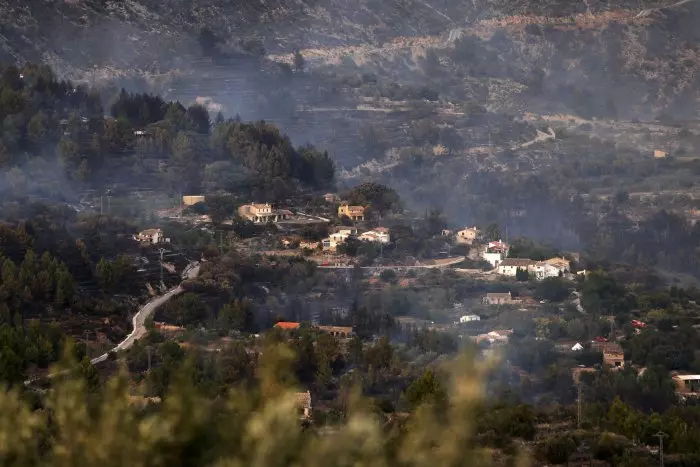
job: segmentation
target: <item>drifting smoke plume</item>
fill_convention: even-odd
[[[48,61],[64,75],[97,84],[108,82],[131,91],[154,91],[169,99],[190,103],[207,95],[231,116],[272,121],[298,144],[309,143],[330,151],[339,167],[347,170],[349,184],[368,177],[393,185],[407,201],[419,207],[440,206],[457,223],[498,221],[510,227],[513,234],[533,234],[574,247],[581,245],[571,227],[566,202],[574,193],[555,193],[531,187],[529,199],[480,188],[479,178],[510,187],[520,181],[491,171],[492,167],[504,167],[504,173],[538,171],[543,154],[554,163],[565,151],[557,141],[511,151],[536,137],[535,125],[523,118],[523,110],[543,114],[562,114],[591,119],[650,119],[670,114],[678,118],[693,116],[700,65],[696,50],[688,45],[697,41],[698,7],[692,2],[657,10],[661,2],[533,2],[485,3],[420,0],[373,3],[308,1],[293,5],[283,1],[259,3],[255,2],[132,2],[128,4],[85,0],[34,5],[30,10],[15,0],[2,6],[3,32],[1,44],[7,56]],[[433,147],[444,147],[449,157],[439,158]],[[480,106],[488,117],[480,119],[474,109]],[[286,62],[279,66],[263,56]]]

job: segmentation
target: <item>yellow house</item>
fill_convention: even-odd
[[[654,150],[654,154],[653,152],[654,158],[659,159],[665,158],[669,155],[664,151],[660,150]]]
[[[475,226],[461,230],[456,233],[456,244],[464,244],[471,245],[478,237],[480,233],[479,229]]]
[[[346,216],[354,221],[364,221],[365,209],[363,206],[351,206],[346,203],[344,203],[339,206],[338,211],[338,217]]]
[[[183,196],[183,203],[185,206],[189,206],[194,205],[201,202],[205,202],[205,196],[201,195],[185,195],[187,196]]]

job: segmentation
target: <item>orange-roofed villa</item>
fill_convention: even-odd
[[[295,330],[299,328],[300,327],[300,323],[296,322],[290,322],[280,321],[274,325],[274,327],[287,330]]]

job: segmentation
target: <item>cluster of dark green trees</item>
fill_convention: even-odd
[[[146,94],[130,94],[123,90],[113,96],[57,79],[49,67],[29,65],[19,69],[12,66],[0,69],[0,120],[2,127],[0,134],[0,167],[14,170],[10,179],[14,188],[22,188],[34,177],[38,167],[27,163],[39,157],[48,162],[56,161],[60,167],[53,176],[65,175],[69,179],[99,188],[104,182],[155,183],[163,187],[194,192],[202,189],[251,190],[251,183],[257,190],[255,194],[272,193],[265,198],[288,195],[299,183],[314,188],[330,187],[334,181],[334,164],[326,152],[319,152],[309,145],[297,148],[274,126],[262,121],[248,124],[235,120],[226,121],[220,113],[213,124],[207,109],[201,105],[184,106],[177,102],[166,102],[160,98]],[[230,186],[242,176],[253,181],[247,184]],[[150,161],[166,162],[157,168]],[[104,104],[111,116],[105,118]],[[206,170],[213,163],[217,169]]]
[[[186,108],[179,103],[167,103],[160,98],[142,94],[130,94],[122,91],[111,107],[111,113],[129,132],[123,134],[122,148],[127,151],[134,151],[137,156],[135,169],[145,169],[145,162],[150,159],[167,160],[168,168],[160,175],[168,187],[194,192],[202,189],[236,191],[255,189],[255,195],[262,195],[260,199],[278,199],[294,192],[298,183],[314,188],[330,187],[334,183],[335,165],[326,152],[319,152],[311,146],[294,147],[287,136],[283,135],[275,126],[265,122],[244,123],[237,119],[225,120],[220,113],[212,123],[206,107],[195,105]]]
[[[373,182],[366,182],[358,185],[344,194],[344,198],[350,205],[360,205],[368,207],[374,211],[380,216],[390,212],[395,212],[401,210],[401,203],[399,195],[391,188],[381,184]]]
[[[142,284],[133,284],[133,262],[125,256],[118,256],[111,260],[105,258],[114,256],[114,250],[122,247],[125,231],[118,221],[104,219],[96,220],[89,216],[76,216],[75,212],[26,204],[19,215],[31,217],[29,221],[17,221],[15,225],[0,225],[0,325],[3,337],[3,349],[0,353],[0,380],[12,383],[22,380],[34,367],[45,368],[59,356],[58,347],[64,338],[63,331],[79,332],[80,327],[94,319],[100,318],[91,331],[104,333],[111,339],[121,338],[119,327],[128,326],[128,309],[112,295],[118,293],[142,294]],[[13,216],[5,209],[1,209],[7,220]],[[58,323],[51,327],[46,323]]]
[[[47,251],[38,257],[29,249],[19,267],[10,258],[3,258],[0,280],[0,347],[0,381],[11,383],[21,381],[30,366],[45,368],[57,358],[64,339],[63,333],[56,327],[44,324],[27,318],[40,318],[46,315],[47,307],[62,310],[71,305],[76,298],[77,291],[75,281],[65,265],[54,258]]]

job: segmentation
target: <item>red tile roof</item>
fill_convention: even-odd
[[[282,321],[275,324],[274,327],[285,329],[289,330],[298,329],[300,325],[300,323],[296,322],[286,322]]]

